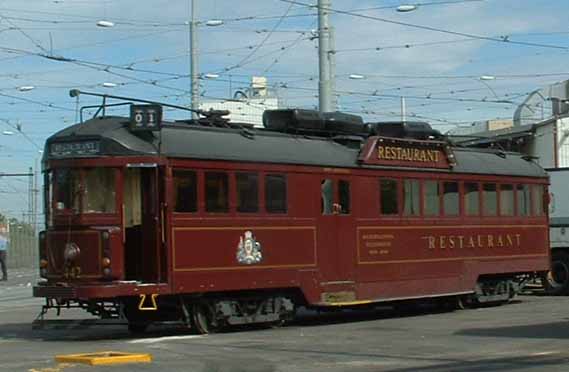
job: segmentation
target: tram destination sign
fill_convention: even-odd
[[[49,149],[49,156],[53,158],[77,157],[98,155],[100,152],[100,142],[97,140],[90,140],[86,141],[63,142],[55,143],[51,143]]]
[[[155,131],[160,130],[162,119],[162,106],[157,104],[152,104],[138,105],[132,104],[130,107],[130,125],[129,127],[131,131]]]
[[[365,164],[376,165],[383,165],[426,168],[434,168],[447,169],[455,165],[454,155],[449,147],[446,143],[437,141],[426,141],[403,139],[399,139],[384,137],[371,137],[365,145],[363,150],[360,155],[359,160]]]

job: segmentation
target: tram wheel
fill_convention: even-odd
[[[553,295],[564,295],[569,294],[569,255],[562,251],[554,251],[552,254],[552,261],[551,270],[547,272],[547,274],[542,277],[542,281],[546,294]]]
[[[198,302],[200,303],[193,304],[191,308],[191,325],[194,330],[199,334],[205,334],[214,333],[217,329],[216,323],[214,317],[214,313],[209,303],[205,302]]]

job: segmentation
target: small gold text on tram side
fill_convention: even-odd
[[[437,163],[439,160],[439,151],[437,150],[425,149],[407,148],[395,146],[378,146],[378,160],[396,160],[400,161],[423,162],[428,162]]]
[[[451,235],[429,236],[423,236],[422,239],[426,241],[429,249],[448,249],[479,248],[512,247],[516,248],[521,247],[521,234],[477,234],[475,235]]]

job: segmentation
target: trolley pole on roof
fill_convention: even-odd
[[[198,56],[197,51],[198,45],[197,30],[196,11],[197,7],[196,0],[190,0],[191,14],[191,18],[189,23],[190,55],[190,67],[191,89],[191,107],[194,111],[199,109],[199,87]],[[197,114],[192,111],[192,117],[197,119]]]
[[[331,60],[331,56],[333,52],[331,46],[331,35],[329,21],[329,16],[331,4],[331,0],[318,0],[318,28],[319,50],[319,112],[333,112],[332,97],[333,76],[331,76],[332,65]]]

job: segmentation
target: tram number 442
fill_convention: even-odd
[[[130,129],[134,131],[149,131],[160,130],[160,126],[162,121],[162,106],[153,104],[147,105],[134,105],[134,104],[130,106]]]

